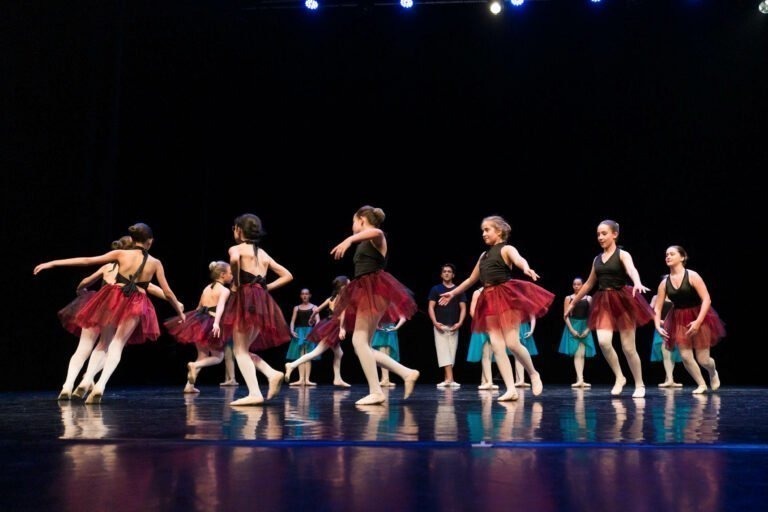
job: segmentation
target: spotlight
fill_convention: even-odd
[[[759,11],[764,14],[768,14],[768,0],[763,0],[758,6]]]
[[[319,6],[319,4],[317,0],[305,0],[304,4],[307,9],[312,10],[316,10]]]
[[[400,3],[401,7],[408,9],[412,8],[413,6],[413,0],[400,0]]]
[[[489,9],[492,14],[497,15],[502,11],[502,4],[501,0],[492,0],[489,4]]]
[[[590,0],[592,4],[593,3],[599,3],[602,1],[600,0]]]
[[[522,6],[524,2],[524,0],[510,0],[511,5],[512,5],[516,7]]]

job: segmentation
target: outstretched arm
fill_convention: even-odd
[[[101,265],[118,261],[118,256],[120,253],[120,249],[114,250],[99,256],[89,257],[79,257],[64,259],[53,260],[48,262],[42,263],[38,265],[34,268],[33,273],[35,275],[42,271],[56,267],[67,266],[78,266]]]
[[[442,294],[438,302],[441,306],[448,304],[452,298],[468,289],[471,286],[479,279],[479,263],[480,259],[479,259],[469,277],[465,279],[462,283],[458,285],[449,291]]]
[[[346,238],[329,252],[336,260],[341,259],[352,244],[358,242],[368,240],[372,240],[376,246],[380,246],[384,238],[383,230],[371,227],[363,230]]]

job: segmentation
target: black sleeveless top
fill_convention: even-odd
[[[266,281],[264,276],[258,275],[258,276],[246,271],[240,269],[239,274],[239,279],[241,284],[257,284],[262,286],[266,288]]]
[[[672,308],[673,307],[673,303],[669,300],[665,300],[663,305],[662,308],[661,316],[662,320],[665,319],[668,314]]]
[[[129,296],[134,292],[136,288],[141,288],[147,291],[150,281],[141,282],[136,280],[142,271],[148,258],[148,251],[142,247],[134,247],[133,250],[141,250],[143,254],[143,258],[142,262],[134,274],[129,277],[125,277],[119,271],[116,276],[116,282],[124,285],[122,290],[124,295]]]
[[[504,260],[501,254],[502,249],[507,244],[501,243],[493,246],[484,253],[479,263],[479,267],[480,279],[484,286],[491,286],[503,283],[512,279],[512,271]]]
[[[384,269],[386,265],[386,259],[374,246],[369,239],[358,244],[353,258],[355,277],[358,277]]]
[[[687,270],[685,270],[681,284],[679,288],[675,289],[669,276],[667,277],[666,288],[666,293],[669,299],[674,305],[677,308],[688,308],[700,306],[702,302],[701,299],[696,291],[690,284]]]
[[[588,318],[589,312],[590,304],[587,298],[583,298],[574,305],[572,310],[571,317],[575,319],[584,319]]]
[[[598,282],[599,290],[607,290],[611,289],[616,290],[623,289],[626,285],[626,272],[620,258],[620,249],[618,246],[614,252],[604,264],[602,260],[602,254],[597,256],[594,261],[594,268]]]
[[[299,308],[297,312],[296,318],[294,326],[297,327],[309,327],[309,319],[311,318],[313,309],[312,308],[304,310]]]

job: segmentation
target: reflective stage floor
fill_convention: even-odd
[[[200,395],[184,395],[179,387],[108,388],[101,405],[85,405],[82,401],[56,402],[57,391],[2,393],[0,428],[2,461],[0,510],[193,511],[199,510],[416,511],[510,510],[563,511],[689,511],[698,512],[766,510],[768,494],[768,389],[724,387],[716,393],[691,395],[692,387],[670,390],[650,388],[645,399],[632,399],[630,387],[619,397],[612,397],[607,386],[585,390],[548,386],[538,398],[525,389],[517,402],[497,402],[498,392],[479,391],[468,383],[455,391],[421,383],[409,399],[402,400],[402,384],[388,392],[388,405],[359,407],[353,403],[367,393],[367,387],[358,383],[348,390],[322,385],[312,388],[283,387],[279,395],[262,407],[231,407],[228,402],[245,394],[245,388],[201,387]]]

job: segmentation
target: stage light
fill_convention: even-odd
[[[764,14],[768,14],[768,0],[763,0],[758,6],[759,11]]]
[[[317,0],[305,0],[304,4],[307,9],[312,10],[316,10],[319,6],[319,4]]]
[[[599,3],[602,1],[600,0],[590,0],[592,4],[593,3]]]
[[[510,0],[510,2],[513,6],[518,7],[523,5],[524,1],[525,0]]]
[[[408,9],[412,8],[413,6],[413,0],[400,0],[400,3],[401,7]]]
[[[502,1],[500,0],[491,0],[489,4],[489,9],[492,14],[497,15],[502,11]]]

